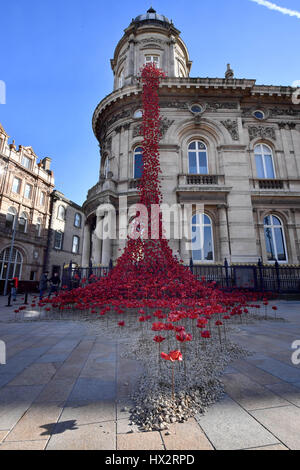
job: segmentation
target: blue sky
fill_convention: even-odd
[[[99,171],[99,154],[98,143],[93,134],[91,124],[92,114],[99,101],[112,90],[113,79],[110,63],[116,45],[132,18],[144,12],[150,7],[151,1],[132,0],[108,2],[101,0],[3,0],[1,6],[1,18],[0,41],[1,46],[0,79],[5,81],[7,89],[7,104],[0,106],[0,121],[17,145],[31,145],[39,157],[50,156],[55,174],[56,187],[77,203],[83,203],[88,189],[97,182]],[[270,10],[249,0],[190,0],[186,1],[156,0],[152,4],[156,10],[173,20],[176,27],[181,30],[183,39],[187,44],[193,64],[191,76],[223,77],[227,62],[231,62],[237,78],[256,78],[258,84],[290,85],[296,80],[300,80],[299,46],[300,42],[300,19]],[[280,6],[300,11],[300,0],[273,0]]]

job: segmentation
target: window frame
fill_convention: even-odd
[[[188,149],[187,147],[188,157],[188,174],[191,175],[209,175],[208,154],[208,148],[205,142],[204,141],[199,139],[200,140],[193,140],[188,143]],[[206,160],[206,168],[207,172],[205,173],[200,173],[200,163],[199,159],[200,157],[200,153],[204,153],[204,151],[199,150],[197,147],[198,142],[204,145],[205,146]],[[196,159],[197,173],[191,173],[190,168],[190,152],[196,153]],[[196,143],[196,148],[195,150],[191,149],[190,148],[191,144],[194,144],[192,143]]]
[[[78,212],[76,212],[74,216],[74,227],[79,228],[83,227],[82,226],[82,217],[80,213]],[[79,219],[79,223],[77,226],[76,221],[76,217],[80,218]]]
[[[9,207],[9,208],[6,213],[6,218],[5,227],[9,230],[14,230],[14,228],[15,228],[18,216],[17,211],[14,207]],[[7,215],[9,215],[13,216],[13,221],[10,227],[9,225],[8,227],[7,222]]]
[[[63,221],[67,220],[66,219],[66,210],[65,205],[64,207],[61,203],[58,207],[57,212],[57,219]],[[61,208],[62,208],[64,212],[64,216],[62,217],[60,216],[60,212]]]
[[[15,176],[14,177],[12,184],[12,191],[15,195],[16,194],[20,195],[21,191],[22,181],[21,179]],[[18,181],[19,182],[18,189],[16,192],[14,189],[14,185],[15,181]]]
[[[256,171],[256,175],[258,179],[275,179],[277,178],[275,168],[273,151],[271,147],[267,144],[262,142],[261,143],[257,143],[254,147],[254,155]],[[266,166],[265,157],[271,155],[273,172],[274,176],[272,177],[266,176],[262,177],[258,176],[258,169],[257,164],[256,157],[259,156],[262,158],[262,163],[264,175],[266,175]],[[268,148],[270,152],[268,154],[264,152],[264,146]],[[256,150],[259,146],[260,148],[260,152],[262,153],[257,153]]]
[[[30,158],[25,155],[22,156],[21,165],[28,170],[31,170],[32,161],[31,158]],[[28,166],[24,164],[24,160],[28,161]]]
[[[22,254],[18,248],[14,247],[13,250],[13,258],[11,263],[11,267],[13,265],[12,277],[7,278],[10,280],[14,278],[14,277],[18,277],[19,281],[21,279],[22,273],[22,269],[24,261],[23,255]],[[1,280],[5,280],[6,274],[5,272],[5,277],[3,276],[3,272],[5,268],[5,264],[8,264],[9,260],[10,251],[10,247],[5,247],[0,253],[0,278]],[[18,276],[17,276],[16,276],[16,272],[17,264],[19,267],[18,271]],[[7,257],[6,255],[7,252]]]
[[[28,217],[26,213],[25,212],[21,212],[23,213],[19,216],[18,223],[18,232],[21,233],[26,234],[28,229]],[[19,222],[22,220],[26,221],[24,225]],[[24,226],[24,231],[22,231],[21,232],[20,227]]]
[[[53,246],[55,250],[62,251],[63,247],[63,232],[59,230],[56,230],[54,234],[54,242]],[[56,244],[56,238],[57,234],[60,234],[61,238],[60,236],[60,245],[59,248]]]
[[[268,263],[273,264],[277,262],[279,264],[287,264],[288,262],[288,256],[287,245],[285,235],[284,225],[280,217],[277,215],[271,213],[265,216],[263,221],[264,237],[266,251],[267,261]],[[265,229],[267,228],[271,228],[272,237],[272,241],[275,253],[275,260],[269,260],[268,257]],[[284,248],[285,254],[285,260],[279,260],[278,258],[278,254],[275,233],[275,229],[277,230],[281,230]],[[265,224],[265,220],[267,217],[271,217],[272,223],[271,225],[267,225]],[[273,222],[273,217],[275,217],[280,223],[280,225],[275,225]]]
[[[145,54],[144,59],[144,64],[146,65],[150,63],[152,63],[156,65],[158,69],[160,66],[160,55],[152,54]],[[152,59],[156,58],[158,59],[157,62]],[[151,59],[150,61],[146,59],[149,57]]]
[[[215,253],[214,236],[213,223],[212,219],[209,215],[204,212],[199,213],[199,212],[192,215],[190,226],[191,228],[191,256],[194,264],[204,264],[206,263],[211,264],[215,262]],[[194,259],[194,254],[193,245],[192,241],[193,239],[193,227],[200,227],[200,233],[201,239],[204,242],[204,235],[205,227],[210,227],[211,231],[212,256],[211,260],[204,259],[204,258],[200,260]],[[193,219],[195,216],[199,216],[200,214],[201,218],[201,224],[193,223]],[[204,218],[205,216],[209,218],[210,224],[206,224]],[[203,254],[204,256],[204,243],[203,244],[203,249],[202,247]]]
[[[143,149],[141,145],[138,145],[134,148],[133,153],[133,178],[134,180],[138,180],[141,179],[142,175],[142,173],[140,177],[136,177],[135,174],[136,173],[135,170],[136,169],[135,164],[136,159],[137,149],[141,149],[141,152],[137,153],[142,155],[142,160],[143,158]],[[143,173],[143,168],[142,171]]]
[[[72,254],[79,254],[80,248],[80,237],[77,235],[73,235],[72,242]],[[74,251],[74,241],[77,240],[77,249],[78,250]]]
[[[23,196],[25,197],[23,198],[30,200],[32,199],[33,187],[30,183],[25,183]],[[29,186],[30,189],[29,190],[30,192],[28,197],[26,194],[26,190]]]

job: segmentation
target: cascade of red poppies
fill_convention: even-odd
[[[84,286],[70,291],[63,292],[52,301],[54,307],[59,307],[71,305],[78,309],[104,306],[104,313],[110,310],[107,304],[123,305],[128,306],[129,302],[144,301],[145,305],[151,301],[188,302],[188,299],[202,299],[207,304],[218,302],[227,295],[215,288],[215,283],[207,284],[204,279],[200,281],[196,279],[189,269],[174,257],[167,240],[164,239],[161,214],[154,224],[151,216],[152,208],[161,205],[162,197],[160,185],[160,174],[159,143],[161,136],[160,127],[161,123],[158,92],[160,80],[164,77],[164,73],[153,64],[148,64],[141,70],[143,114],[142,132],[143,136],[143,171],[139,186],[140,204],[147,209],[148,218],[143,218],[137,213],[136,222],[132,225],[137,235],[133,238],[129,236],[123,253],[117,261],[116,265],[107,276]],[[231,294],[231,301],[234,301]]]

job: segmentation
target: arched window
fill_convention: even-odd
[[[188,150],[189,164],[189,174],[208,174],[207,148],[204,142],[200,141],[194,141],[189,144]]]
[[[79,250],[79,248],[80,240],[78,236],[73,236],[72,249],[72,253],[77,254],[78,254]]]
[[[264,218],[264,229],[267,257],[268,261],[287,262],[287,253],[285,240],[283,228],[282,223],[278,217],[274,215],[270,215]]]
[[[124,83],[124,69],[122,69],[119,74],[118,79],[118,87],[121,88],[123,87]]]
[[[36,236],[40,237],[41,236],[42,222],[41,218],[38,218],[36,224]]]
[[[64,206],[60,205],[58,208],[57,218],[61,220],[65,220],[65,217],[66,211]]]
[[[142,177],[143,169],[143,151],[142,147],[137,147],[134,152],[134,179],[139,179]]]
[[[103,169],[105,179],[106,178],[108,177],[108,173],[110,172],[110,163],[108,155],[105,159]]]
[[[20,217],[19,220],[19,224],[18,229],[20,233],[25,233],[27,232],[28,220],[26,213],[23,212]]]
[[[15,247],[12,252],[11,262],[8,275],[9,280],[15,277],[21,278],[23,258],[21,253]],[[1,252],[0,257],[0,279],[6,279],[8,267],[10,256],[10,248],[6,248]]]
[[[78,228],[82,227],[81,226],[81,215],[78,213],[76,213],[74,219],[74,226]]]
[[[203,214],[197,214],[192,217],[192,222],[191,226],[192,230],[192,257],[194,262],[209,261],[214,261],[214,250],[213,241],[212,224],[211,220],[207,215],[202,213]]]
[[[9,230],[13,230],[14,226],[15,227],[17,212],[15,208],[11,207],[10,207],[7,212],[6,217],[6,228]]]
[[[265,144],[260,144],[255,147],[255,156],[257,176],[259,178],[275,178],[275,174],[273,160],[273,154],[271,148]]]

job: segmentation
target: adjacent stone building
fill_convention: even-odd
[[[202,213],[194,213],[189,222],[192,228],[203,240],[203,247],[187,250],[183,240],[171,240],[171,246],[179,252],[187,265],[192,257],[194,263],[222,263],[226,257],[230,263],[256,263],[260,257],[265,263],[284,263],[295,264],[300,262],[300,105],[292,103],[294,89],[290,87],[257,85],[255,79],[236,79],[229,65],[224,78],[190,78],[191,63],[187,49],[175,25],[165,17],[151,9],[145,14],[139,16],[131,22],[117,46],[111,64],[114,75],[114,90],[99,103],[93,117],[93,129],[101,148],[100,179],[89,192],[84,207],[87,222],[85,226],[86,240],[83,252],[83,264],[93,263],[107,265],[110,259],[116,260],[125,242],[117,240],[100,240],[95,236],[96,210],[100,203],[112,203],[117,209],[120,196],[127,196],[130,203],[137,201],[137,182],[140,175],[141,148],[142,138],[140,134],[141,114],[141,86],[137,79],[141,67],[148,62],[154,62],[168,74],[160,85],[160,100],[162,120],[162,137],[160,148],[162,174],[161,179],[164,202],[170,204],[204,204]]]
[[[3,284],[7,273],[10,250],[13,235],[15,236],[14,240],[12,262],[10,266],[9,278],[18,277],[22,280],[35,281],[40,278],[46,255],[48,236],[48,229],[50,217],[50,196],[54,187],[54,177],[50,167],[51,159],[47,157],[38,162],[38,158],[32,147],[20,146],[17,150],[14,143],[8,144],[9,137],[0,123],[0,284]]]
[[[51,275],[55,272],[61,273],[64,265],[69,265],[71,261],[73,265],[81,266],[81,262],[83,242],[83,229],[85,222],[85,216],[82,210],[81,206],[68,199],[65,195],[56,190],[51,193],[51,213],[50,228],[48,236],[48,250],[46,262],[46,267]]]

